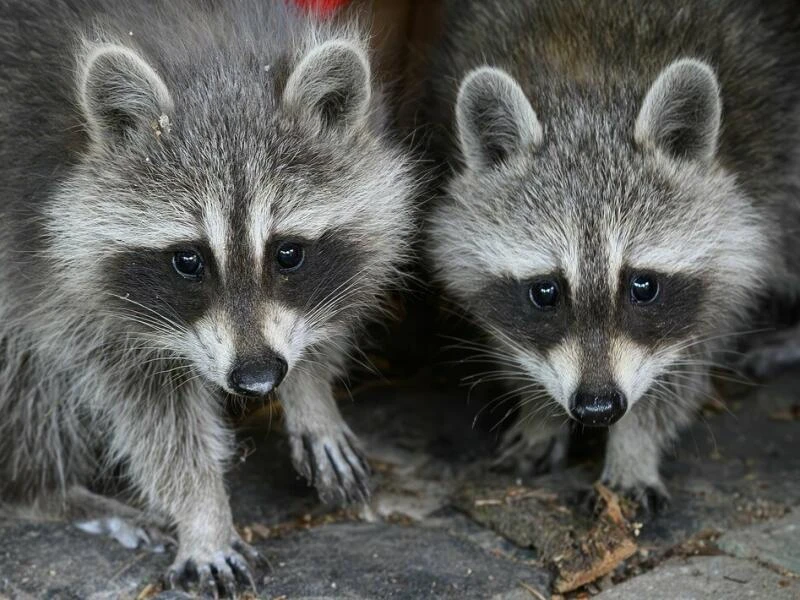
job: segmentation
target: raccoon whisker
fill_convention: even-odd
[[[467,357],[460,359],[445,362],[445,364],[457,364],[461,362],[501,362],[509,363],[518,368],[520,365],[513,356],[510,356],[498,349],[487,345],[469,344],[456,344],[443,347],[444,350],[461,349],[476,352]]]
[[[107,316],[119,319],[138,323],[144,326],[161,333],[169,332],[174,334],[175,330],[168,327],[166,322],[155,320],[152,316],[131,310],[119,310],[114,312],[106,311],[103,314]]]
[[[470,314],[462,307],[453,308],[446,305],[441,308],[446,313],[471,322],[486,330],[508,346],[514,353],[525,355],[526,350],[500,329],[490,323],[482,322],[478,322],[474,316]],[[486,350],[491,348],[491,346],[480,344],[479,342],[453,337],[453,340],[468,344],[479,344],[478,350]]]
[[[519,368],[519,365],[507,365],[483,362],[480,364],[491,364],[494,368],[467,375],[462,378],[462,381],[467,381],[473,379],[478,379],[488,375],[493,375],[497,374],[502,375],[512,375],[531,379],[524,371]]]
[[[444,362],[443,364],[449,364],[453,365],[460,364],[483,364],[492,363],[496,364],[517,370],[521,370],[521,365],[511,357],[508,357],[504,355],[475,355],[462,359]]]
[[[729,365],[711,360],[705,360],[700,359],[696,360],[681,360],[673,362],[670,367],[698,367],[698,369],[706,371],[713,369],[720,371],[731,373],[741,378],[746,381],[750,379],[747,375],[733,365]],[[714,377],[719,378],[723,376],[719,373],[715,373]]]
[[[320,383],[328,383],[328,381],[317,372],[319,368],[329,369],[330,366],[317,361],[300,358],[298,360],[295,368],[304,375]]]
[[[187,365],[178,365],[170,368],[152,372],[151,374],[154,376],[159,375],[164,375],[173,373],[178,372],[182,372],[191,371],[191,368]],[[145,361],[144,365],[147,362],[154,362],[154,360]]]
[[[698,411],[700,407],[697,403],[693,402],[688,398],[684,398],[677,392],[684,391],[689,392],[689,396],[701,397],[714,402],[717,405],[722,405],[729,414],[733,415],[722,399],[699,387],[694,386],[688,383],[683,383],[674,381],[670,384],[676,394],[676,399],[682,400],[684,406],[690,409],[694,412]]]
[[[531,382],[531,378],[517,368],[512,371],[502,370],[493,370],[465,377],[460,380],[461,385],[469,385],[470,392],[480,384],[496,381],[514,381]]]
[[[705,371],[709,367],[718,368],[724,370],[733,370],[727,365],[709,358],[698,358],[684,357],[686,358],[676,360],[671,362],[672,365],[683,365],[703,367]]]
[[[448,340],[457,343],[445,346],[442,348],[447,350],[452,349],[460,349],[484,351],[490,351],[495,350],[491,344],[481,342],[474,340],[470,340],[448,335],[440,335],[440,339]]]
[[[370,272],[367,267],[374,265],[368,265],[346,279],[319,301],[315,307],[307,317],[308,322],[318,323],[320,316],[332,306],[351,296],[363,293],[363,289],[360,285],[360,279]],[[319,289],[327,281],[323,279],[317,285],[313,293],[309,295],[309,300],[306,304],[307,309],[311,300]],[[328,316],[326,320],[331,319]],[[362,306],[366,306],[365,302]]]
[[[460,379],[461,385],[469,385],[473,387],[485,383],[499,381],[530,381],[529,377],[516,371],[493,371],[486,373],[466,376]]]
[[[144,310],[148,313],[151,314],[159,320],[163,321],[173,327],[177,330],[183,332],[188,332],[186,326],[170,318],[150,307],[144,305],[128,297],[118,294],[109,293],[109,295],[120,300],[127,302]],[[162,304],[174,312],[176,311],[164,301]]]
[[[695,405],[680,394],[680,388],[674,384],[661,381],[654,382],[650,390],[641,398],[653,404],[656,400],[662,400],[666,401],[666,408],[673,409],[677,406],[682,409],[687,408],[695,409]],[[658,405],[664,407],[661,403]]]
[[[763,386],[760,382],[741,377],[728,376],[714,373],[713,378],[732,383],[737,384],[758,387]],[[684,371],[670,370],[671,375],[687,377],[702,375],[702,372],[696,371]]]
[[[528,353],[528,351],[514,340],[505,332],[493,325],[487,324],[485,326],[514,352],[520,355],[524,355]]]
[[[531,383],[531,384],[510,390],[496,397],[486,404],[487,407],[493,407],[492,410],[512,398],[517,397],[521,397],[529,390],[537,387],[536,383]],[[527,404],[527,397],[526,400],[521,400],[519,405]]]
[[[521,385],[523,382],[530,381],[522,378],[514,379],[521,384],[513,386],[513,389],[509,390],[487,402],[486,406],[491,407],[500,404],[510,398],[520,396],[521,392],[535,386],[535,384]],[[480,383],[474,383],[469,386],[467,396],[467,404],[471,403],[472,399],[472,396],[479,384]],[[507,379],[497,380],[498,381],[507,381]],[[493,407],[491,411],[495,411]]]
[[[176,392],[183,387],[190,383],[202,378],[202,373],[196,373],[180,382],[175,385],[172,389]]]
[[[446,351],[459,350],[463,350],[477,352],[482,352],[489,353],[494,352],[497,350],[489,346],[484,346],[476,344],[469,344],[460,343],[456,344],[449,344],[442,347],[442,350]]]
[[[658,397],[659,398],[666,401],[659,404],[661,409],[665,406],[675,414],[677,418],[685,418],[685,412],[687,409],[693,413],[697,413],[703,423],[711,438],[714,448],[717,448],[716,436],[709,422],[695,404],[687,401],[680,396],[675,389],[665,386],[649,399],[653,405]],[[725,410],[730,413],[730,410],[723,404]],[[674,403],[669,401],[671,400],[678,400]]]
[[[306,321],[313,327],[320,325],[331,320],[346,310],[369,308],[365,302],[359,302],[337,307],[337,304],[341,304],[353,297],[357,297],[362,289],[354,287],[346,290],[341,294],[331,298],[325,305],[320,305],[306,317]]]
[[[145,359],[141,360],[139,363],[141,366],[149,368],[156,363],[160,363],[173,361],[177,359],[178,357],[170,355],[165,355],[160,351],[159,354],[155,356]],[[153,373],[155,375],[159,373]]]
[[[377,376],[381,375],[379,370],[372,362],[364,351],[360,348],[356,346],[353,346],[349,349],[344,347],[332,338],[325,341],[326,344],[331,344],[337,349],[349,360],[362,367],[369,373]],[[355,356],[354,356],[353,352],[357,352],[363,356],[363,361]]]
[[[151,333],[170,334],[175,332],[162,324],[158,323],[132,315],[127,315],[120,314],[116,315],[118,319],[134,323],[137,323],[149,329]],[[132,334],[136,332],[126,332]]]
[[[171,376],[165,379],[165,380],[162,384],[161,388],[179,389],[179,388],[192,380],[202,377],[202,374],[194,372],[194,369],[187,368],[186,370],[176,376]],[[174,386],[176,387],[169,387]]]
[[[490,414],[500,407],[505,401],[505,400],[498,402],[499,398],[496,398],[489,402],[484,405],[478,410],[473,418],[472,427],[474,428],[481,416],[489,409]],[[493,431],[498,425],[494,425],[489,431]]]
[[[324,306],[329,299],[339,294],[340,290],[348,287],[364,274],[365,269],[362,269],[341,282],[341,283],[318,302],[317,301],[317,306]],[[324,277],[317,284],[317,285],[309,296],[305,306],[307,310],[311,301],[316,295],[319,290],[327,281]]]
[[[446,298],[444,298],[444,303],[440,306],[440,310],[445,314],[456,319],[466,321],[474,324],[478,324],[475,316],[469,313],[465,307],[451,304],[453,303]]]
[[[519,426],[522,426],[526,423],[531,422],[543,411],[548,410],[553,411],[546,414],[545,418],[549,419],[558,416],[563,410],[557,402],[548,394],[543,394],[532,398],[526,403],[530,403],[544,399],[549,401],[543,402],[534,410],[522,416],[518,422]],[[513,412],[513,410],[506,413],[503,419],[494,427],[499,427]]]
[[[691,398],[703,397],[716,403],[722,403],[726,411],[733,415],[721,399],[713,395],[707,391],[700,385],[692,385],[689,383],[682,383],[679,381],[666,381],[663,380],[654,382],[654,386],[658,384],[659,388],[669,394],[671,398],[677,404],[691,412],[697,412],[699,406]],[[680,394],[681,391],[689,392],[686,397]]]
[[[711,341],[716,341],[729,338],[770,332],[776,329],[771,327],[765,328],[742,330],[737,330],[683,341],[667,347],[663,352],[677,353],[682,352],[690,348],[707,343]]]

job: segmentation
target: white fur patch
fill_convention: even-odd
[[[308,344],[308,337],[303,317],[296,311],[290,308],[274,302],[270,302],[265,305],[263,312],[263,335],[266,344],[285,359],[290,369],[296,364]]]
[[[254,262],[253,267],[257,270],[262,270],[265,264],[264,253],[274,228],[274,219],[273,210],[274,194],[271,188],[258,193],[252,205],[248,221],[248,241],[251,247],[251,253]]]
[[[568,411],[570,399],[577,389],[579,384],[582,370],[582,357],[579,344],[575,338],[569,337],[548,352],[547,358],[550,374],[542,381],[549,393]]]
[[[582,359],[579,345],[576,339],[569,337],[548,352],[545,357],[519,347],[509,347],[520,366],[533,380],[540,383],[551,397],[568,411],[570,397],[575,393],[579,383],[582,367]],[[508,341],[503,344],[509,346]]]
[[[229,247],[229,241],[231,238],[229,219],[220,202],[213,198],[209,198],[204,204],[203,219],[204,230],[210,247],[215,256],[217,265],[223,279],[227,262]]]
[[[228,375],[236,359],[235,333],[224,311],[216,310],[209,310],[203,317],[196,322],[193,328],[195,333],[187,333],[185,340],[187,353],[205,377],[223,389],[228,389]]]
[[[658,366],[650,351],[645,347],[624,336],[619,336],[612,340],[609,354],[614,381],[627,398],[629,409],[650,387],[659,370]]]

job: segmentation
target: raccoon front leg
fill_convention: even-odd
[[[87,533],[109,536],[128,549],[146,549],[156,553],[164,552],[168,547],[177,547],[176,541],[168,534],[169,523],[151,513],[147,513],[115,499],[94,493],[81,485],[74,485],[67,490],[64,516],[77,528]]]
[[[670,426],[666,420],[658,419],[653,408],[640,401],[629,413],[610,429],[606,450],[602,482],[612,488],[630,497],[639,503],[645,514],[657,513],[668,506],[670,498],[659,472],[660,463],[663,447],[675,433],[675,425]]]
[[[745,372],[760,380],[764,380],[774,376],[787,369],[800,363],[800,324],[795,326],[775,332],[771,332],[755,339],[754,344],[744,356],[738,366]]]
[[[318,368],[303,366],[293,371],[279,389],[278,394],[285,416],[285,421],[294,466],[317,490],[321,500],[325,502],[338,501],[348,503],[365,501],[370,496],[369,483],[370,469],[357,438],[344,421],[333,396],[330,375]]]
[[[235,530],[223,480],[224,466],[232,448],[232,436],[224,424],[220,406],[215,399],[199,390],[192,395],[187,389],[181,396],[169,398],[143,398],[117,405],[112,423],[112,450],[115,456],[125,460],[132,482],[152,509],[166,516],[174,526],[178,537],[177,555],[166,576],[167,587],[185,586],[196,582],[203,592],[216,596],[219,590],[228,595],[234,595],[238,583],[252,583],[253,579],[245,556],[252,560],[258,555],[242,542]]]
[[[531,474],[539,474],[561,470],[565,466],[569,444],[569,428],[564,417],[549,415],[542,417],[538,414],[546,407],[540,404],[528,404],[522,406],[515,422],[504,434],[499,447],[495,466],[510,466],[520,473]]]

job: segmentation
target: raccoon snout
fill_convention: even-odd
[[[230,373],[228,380],[230,388],[234,393],[248,397],[264,397],[279,385],[286,375],[288,368],[286,360],[273,352],[266,352],[258,356],[239,360]]]
[[[599,391],[579,390],[572,398],[570,402],[570,413],[573,418],[585,426],[598,427],[604,427],[609,426],[618,421],[625,413],[627,409],[627,400],[624,394],[617,389],[612,388]]]

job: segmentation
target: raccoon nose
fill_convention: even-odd
[[[287,373],[288,365],[283,358],[273,353],[267,353],[261,356],[245,359],[238,362],[231,371],[229,375],[229,386],[237,394],[250,397],[264,397],[279,385]]]
[[[609,426],[618,421],[625,413],[627,409],[627,401],[624,395],[618,390],[613,388],[599,391],[593,391],[579,390],[573,397],[570,404],[570,412],[573,418],[584,425],[594,427],[602,427]]]

